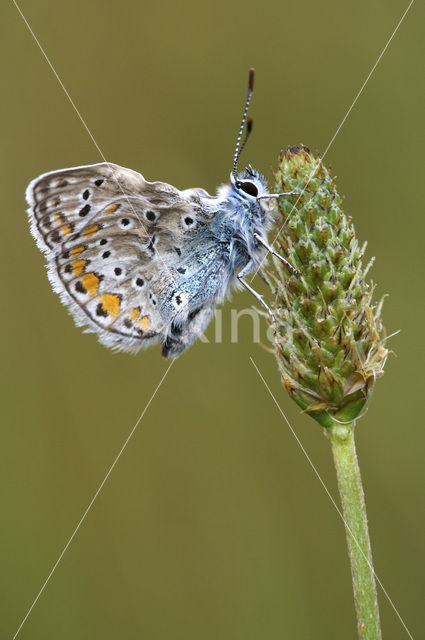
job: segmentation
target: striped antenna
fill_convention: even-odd
[[[250,68],[249,74],[248,91],[243,114],[242,120],[237,139],[236,144],[234,156],[233,167],[232,174],[236,180],[237,174],[237,166],[240,155],[249,135],[252,128],[252,119],[248,119],[247,130],[244,141],[241,146],[241,141],[246,121],[247,121],[247,115],[249,106],[253,91],[254,81],[254,69]]]

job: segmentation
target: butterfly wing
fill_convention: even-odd
[[[107,163],[103,163],[56,171],[42,175],[30,183],[26,192],[31,229],[39,247],[46,255],[48,262],[48,275],[53,287],[70,311],[78,325],[86,326],[87,330],[98,333],[100,342],[120,350],[135,351],[161,337],[165,340],[176,317],[187,307],[185,318],[191,313],[192,290],[181,291],[180,283],[187,280],[186,267],[178,265],[187,255],[187,239],[199,225],[204,225],[214,214],[214,207],[200,206],[200,199],[215,201],[205,192],[190,190],[182,192],[164,182],[148,182],[138,172]]]

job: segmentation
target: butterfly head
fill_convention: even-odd
[[[250,203],[252,203],[256,201],[258,197],[266,195],[268,192],[268,187],[265,177],[252,167],[250,166],[243,172],[236,173],[236,175],[232,172],[230,176],[231,184],[234,192],[241,198]]]

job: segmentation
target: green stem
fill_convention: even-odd
[[[351,569],[359,639],[365,640],[378,640],[382,639],[380,623],[374,571],[373,569],[371,548],[368,529],[364,495],[354,441],[354,422],[347,425],[335,425],[326,430],[331,442],[346,530],[347,543]]]

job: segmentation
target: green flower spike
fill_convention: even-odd
[[[372,303],[373,287],[365,280],[373,260],[364,267],[362,262],[366,245],[359,247],[352,222],[342,209],[342,200],[336,189],[336,182],[319,158],[315,158],[306,147],[290,147],[280,157],[275,182],[275,192],[295,192],[300,195],[281,197],[279,204],[282,225],[278,238],[283,256],[298,270],[299,274],[290,274],[281,262],[275,259],[273,272],[269,273],[269,281],[276,295],[272,307],[277,323],[275,346],[277,359],[286,389],[299,406],[326,428],[336,423],[334,419],[344,422],[353,421],[362,410],[373,388],[375,380],[382,375],[388,352],[384,345],[385,334],[381,320],[382,299],[379,304]]]
[[[381,640],[378,604],[364,497],[354,440],[355,419],[361,414],[373,389],[375,380],[382,375],[388,352],[385,346],[385,333],[381,319],[382,300],[378,303],[373,302],[374,287],[365,280],[373,261],[363,266],[365,246],[359,247],[352,222],[342,209],[342,200],[336,189],[336,182],[319,158],[314,157],[306,147],[290,147],[280,157],[275,180],[275,193],[293,192],[297,195],[279,197],[278,205],[280,215],[278,240],[281,255],[296,268],[296,274],[275,257],[266,277],[275,295],[271,306],[276,322],[269,318],[274,332],[274,347],[283,382],[289,394],[302,409],[322,425],[331,443],[344,519],[351,568],[359,638],[363,640]]]

